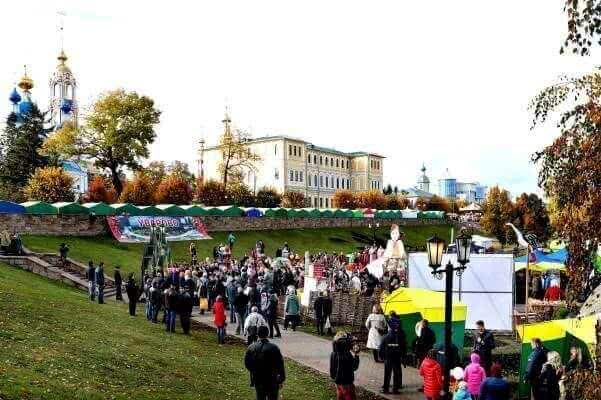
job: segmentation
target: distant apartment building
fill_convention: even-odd
[[[313,207],[324,208],[332,207],[332,197],[337,190],[346,189],[356,192],[371,190],[383,190],[383,156],[366,152],[344,152],[329,148],[317,146],[304,140],[285,136],[272,136],[252,139],[247,142],[250,151],[260,156],[261,161],[256,163],[255,168],[243,170],[243,181],[255,194],[261,187],[271,187],[282,193],[293,191],[303,193]],[[204,148],[201,156],[204,179],[222,180],[219,167],[222,157],[221,150],[216,146]],[[224,124],[230,124],[227,115]]]

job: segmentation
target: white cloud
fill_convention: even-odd
[[[35,81],[34,97],[45,107],[48,95],[47,81],[55,65],[58,43],[56,10],[66,11],[65,45],[70,65],[78,80],[80,105],[89,104],[99,92],[121,86],[153,97],[163,112],[156,142],[152,148],[152,158],[194,160],[197,140],[204,135],[209,143],[216,141],[225,104],[231,105],[234,122],[256,134],[291,134],[321,145],[347,150],[367,150],[386,154],[385,181],[401,186],[413,185],[423,161],[434,179],[448,167],[457,178],[507,186],[513,193],[536,190],[536,170],[529,162],[531,154],[553,138],[553,132],[529,132],[528,100],[562,73],[586,72],[592,68],[593,60],[558,55],[565,25],[561,1],[538,0],[493,2],[305,1],[222,1],[217,2],[161,1],[104,1],[56,1],[4,2],[0,7],[0,35],[4,42],[0,74],[0,90],[7,96],[26,63]]]

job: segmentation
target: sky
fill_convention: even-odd
[[[8,95],[26,65],[36,85],[32,95],[42,108],[47,107],[49,94],[48,81],[55,67],[60,44],[58,28],[64,20],[64,48],[77,81],[79,108],[87,108],[101,92],[121,87],[152,97],[162,113],[150,159],[187,161],[195,169],[199,139],[213,145],[220,134],[225,106],[229,107],[234,124],[256,136],[284,134],[343,151],[369,151],[384,155],[384,183],[402,188],[414,186],[423,162],[433,182],[447,169],[460,181],[477,181],[490,186],[500,184],[515,196],[524,191],[538,192],[536,167],[529,161],[532,154],[550,142],[558,131],[550,124],[534,132],[530,130],[529,100],[563,74],[576,75],[591,71],[597,58],[560,55],[558,51],[565,32],[564,0],[369,1],[266,1],[258,0],[182,1],[117,1],[109,0],[45,1],[31,0],[27,2],[3,1],[0,5],[0,35],[3,45],[0,67],[0,95],[5,92],[4,108],[9,113]]]

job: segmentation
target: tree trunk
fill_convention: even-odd
[[[120,177],[117,168],[113,167],[111,169],[110,167],[112,183],[115,190],[117,194],[117,197],[121,197],[120,196],[123,190],[123,185],[120,179]]]

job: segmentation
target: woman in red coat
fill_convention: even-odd
[[[214,321],[217,331],[218,342],[220,345],[225,343],[226,325],[226,318],[225,307],[222,296],[217,296],[216,302],[213,307]]]
[[[420,367],[419,372],[423,379],[424,390],[423,390],[424,394],[428,400],[436,400],[440,398],[440,394],[442,387],[442,370],[440,365],[436,360],[436,350],[431,349],[424,359]]]

